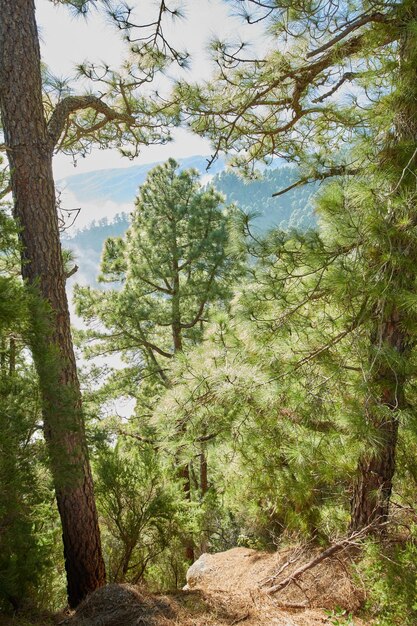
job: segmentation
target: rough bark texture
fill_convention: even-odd
[[[22,228],[21,237],[23,245],[22,262],[23,277],[33,289],[33,355],[39,376],[43,400],[44,428],[49,450],[58,507],[62,523],[65,561],[67,574],[69,603],[73,608],[91,591],[105,583],[105,576],[91,475],[86,446],[80,392],[73,349],[59,234],[52,166],[53,142],[49,133],[43,110],[39,44],[33,0],[0,0],[0,108],[10,166],[15,216]]]
[[[379,445],[362,456],[359,460],[356,480],[354,486],[351,514],[351,531],[357,531],[375,522],[375,530],[386,521],[389,511],[389,505],[392,489],[392,482],[395,470],[395,458],[398,430],[398,411],[404,408],[404,376],[388,366],[380,367],[376,364],[376,370],[371,376],[370,385],[375,396],[370,398],[368,407],[366,407],[367,418],[376,430],[378,435]],[[406,347],[406,337],[400,326],[400,317],[394,312],[378,327],[379,333],[374,336],[372,343],[374,348],[378,350],[377,342],[379,338],[382,346],[403,355]],[[381,416],[381,408],[386,409]]]

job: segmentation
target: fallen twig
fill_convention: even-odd
[[[272,594],[282,590],[302,576],[303,573],[315,567],[323,561],[328,558],[352,545],[356,545],[355,541],[367,535],[371,529],[376,523],[376,519],[372,523],[360,530],[353,532],[349,536],[342,539],[325,550],[308,562],[298,568],[289,576],[284,579],[279,583],[267,589],[265,593]]]
[[[258,586],[262,587],[269,583],[271,583],[275,580],[293,563],[299,559],[304,552],[304,548],[298,548],[294,553],[292,557],[282,565],[276,573],[272,576],[261,580]]]

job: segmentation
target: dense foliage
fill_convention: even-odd
[[[269,549],[295,540],[325,546],[343,534],[362,533],[355,569],[367,591],[365,610],[382,626],[416,622],[416,367],[417,317],[416,122],[417,12],[414,2],[309,3],[249,0],[248,21],[265,22],[277,46],[263,58],[242,58],[245,47],[219,42],[212,44],[218,75],[207,84],[177,83],[169,110],[213,142],[215,154],[222,149],[237,153],[234,163],[247,175],[278,156],[298,165],[273,169],[244,186],[235,175],[225,171],[203,188],[197,170],[181,170],[173,159],[152,169],[141,186],[125,234],[118,220],[115,235],[105,240],[97,284],[74,287],[75,307],[85,327],[75,332],[83,357],[82,386],[104,553],[109,581],[143,583],[156,590],[181,587],[188,562],[206,551],[219,551],[238,545]],[[27,347],[33,345],[35,331],[27,312],[35,296],[18,277],[16,227],[5,212],[0,214],[0,379],[1,411],[0,479],[10,481],[12,489],[0,489],[0,603],[6,608],[20,608],[26,599],[46,605],[39,591],[51,566],[58,520],[48,507],[51,481],[40,431],[39,388]],[[271,224],[268,213],[279,194],[286,189],[281,221]],[[51,597],[59,598],[60,569],[49,588]],[[89,2],[68,2],[83,12]],[[160,67],[174,55],[175,51],[167,49]],[[123,11],[118,19],[122,30],[127,24]]]

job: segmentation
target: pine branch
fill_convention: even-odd
[[[388,23],[390,20],[388,16],[383,14],[377,11],[376,13],[361,17],[354,21],[335,37],[318,48],[308,53],[306,56],[308,58],[318,55],[332,47],[337,43],[356,30],[361,27],[371,22]]]
[[[330,168],[325,172],[318,172],[313,176],[308,177],[304,177],[300,179],[294,183],[283,189],[277,192],[273,193],[271,197],[276,197],[280,196],[297,187],[312,183],[317,181],[321,181],[331,177],[341,176],[344,175],[348,176],[355,175],[359,174],[361,170],[358,168],[352,168],[350,169],[346,166],[335,166]]]
[[[134,126],[136,122],[135,118],[131,115],[117,111],[106,104],[99,98],[93,95],[86,95],[84,96],[68,96],[62,100],[56,105],[48,124],[48,131],[50,139],[50,145],[52,149],[56,146],[71,114],[81,110],[91,109],[104,116],[103,122],[107,123],[113,121],[122,122],[131,126]],[[92,129],[85,129],[86,135]]]
[[[303,106],[308,88],[318,87],[317,81],[334,66],[340,66],[352,59],[366,46],[370,36],[374,29],[370,28],[340,43],[333,41],[331,48],[326,45],[326,52],[318,60],[296,67],[288,66],[271,81],[260,81],[264,87],[248,93],[248,99],[236,108],[235,101],[230,101],[227,107],[223,102],[221,111],[210,107],[205,106],[201,113],[205,118],[218,117],[222,120],[224,134],[221,129],[214,145],[214,152],[208,162],[207,170],[222,151],[227,151],[241,135],[243,127],[248,135],[268,138],[274,145],[279,136],[285,135],[303,119],[312,114],[325,114],[327,110],[319,106]],[[253,110],[268,105],[272,110],[271,115],[277,117],[280,111],[286,111],[282,123],[277,122],[272,129],[268,128],[263,118],[259,124]],[[399,39],[399,30],[393,27],[380,33],[379,41],[375,43],[375,48],[385,46]],[[282,97],[274,97],[275,92],[287,84],[289,92]],[[385,21],[395,26],[398,22],[385,16]],[[259,154],[253,155],[253,159],[262,158],[262,145]],[[348,75],[338,83],[337,89],[348,79]],[[225,82],[233,86],[233,81],[225,75]],[[312,104],[321,105],[321,99],[312,100]],[[335,88],[329,94],[324,94],[323,99],[334,94]],[[249,129],[245,129],[245,123],[249,123]]]

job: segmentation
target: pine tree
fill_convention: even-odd
[[[52,156],[57,149],[69,153],[88,152],[94,144],[109,147],[119,146],[125,154],[128,143],[136,154],[139,144],[165,140],[167,134],[161,127],[161,117],[156,106],[138,96],[137,87],[151,79],[155,71],[173,59],[179,62],[184,58],[173,51],[168,55],[160,18],[157,23],[153,45],[147,40],[135,50],[146,63],[127,64],[125,76],[106,68],[99,78],[96,67],[86,64],[79,70],[93,83],[100,82],[100,95],[88,94],[74,95],[69,86],[46,76],[43,85],[34,0],[18,0],[12,3],[2,0],[0,6],[0,110],[4,141],[1,148],[6,151],[10,167],[10,180],[14,203],[14,216],[19,224],[22,244],[22,276],[39,297],[31,300],[32,329],[32,349],[42,392],[45,436],[48,442],[59,510],[62,522],[64,549],[68,580],[69,605],[75,606],[90,592],[106,581],[85,436],[80,391],[72,342],[59,233],[56,198],[52,170]],[[128,15],[103,2],[123,31],[127,30]],[[64,2],[85,13],[91,3],[87,0]],[[102,93],[104,84],[107,88],[106,98]]]
[[[86,334],[97,343],[88,351],[103,354],[120,350],[126,361],[135,363],[136,373],[131,372],[140,388],[132,393],[137,396],[137,413],[151,412],[156,400],[171,384],[168,368],[169,361],[200,341],[212,306],[222,307],[231,298],[231,287],[238,270],[237,260],[229,248],[229,225],[230,217],[222,206],[222,197],[213,188],[201,189],[196,170],[178,171],[179,165],[172,159],[152,170],[141,188],[126,237],[106,240],[103,256],[101,280],[105,282],[119,282],[122,289],[101,291],[78,287],[75,292],[78,313],[91,323],[99,320],[106,328],[101,332],[92,331]],[[186,498],[191,499],[191,483],[188,463],[179,468]],[[192,543],[187,548],[187,559],[193,560]],[[126,379],[126,373],[122,371],[115,375]]]
[[[286,3],[274,2],[270,4],[254,0],[250,3],[258,19],[267,11],[279,47],[262,59],[243,58],[242,49],[216,41],[213,47],[222,72],[207,86],[179,84],[178,93],[189,102],[188,110],[194,130],[212,138],[216,156],[221,149],[239,153],[234,162],[249,173],[259,160],[282,156],[301,165],[300,183],[338,176],[356,176],[359,184],[350,186],[334,206],[342,213],[357,202],[364,213],[366,227],[349,251],[350,255],[361,255],[361,271],[365,277],[362,320],[368,320],[368,353],[361,362],[367,389],[364,395],[363,418],[369,429],[372,443],[361,455],[353,491],[351,529],[383,524],[387,516],[394,472],[398,424],[407,406],[405,387],[412,373],[411,354],[415,339],[413,294],[415,286],[413,187],[415,164],[415,86],[413,40],[416,23],[414,1],[341,4],[325,3],[318,8],[310,3],[292,2],[289,12]],[[338,95],[349,94],[354,105]],[[339,218],[335,210],[335,225]]]

